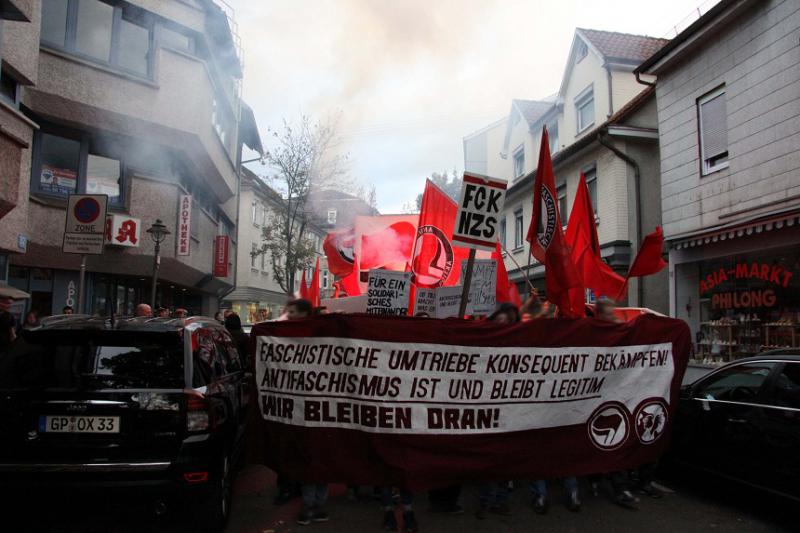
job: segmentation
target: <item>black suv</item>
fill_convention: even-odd
[[[130,318],[112,320],[79,315],[48,317],[39,328],[23,331],[8,353],[0,354],[0,489],[18,490],[31,486],[60,490],[76,488],[130,488],[150,490],[159,507],[176,495],[190,505],[203,528],[222,530],[230,511],[232,475],[244,448],[247,414],[251,393],[251,377],[227,331],[216,320],[203,317],[184,319]]]

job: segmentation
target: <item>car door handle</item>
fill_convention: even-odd
[[[733,418],[727,418],[728,422],[735,423],[745,423],[749,422],[745,419]]]

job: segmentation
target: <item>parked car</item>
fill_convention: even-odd
[[[245,427],[252,383],[225,328],[212,318],[169,319],[145,318],[120,319],[113,321],[75,314],[44,321],[40,328],[24,331],[8,353],[0,355],[0,487],[18,492],[28,486],[66,491],[72,488],[131,488],[149,491],[162,511],[172,494],[188,503],[199,523],[206,529],[221,530],[229,516],[234,468],[243,452]]]
[[[737,360],[715,370],[682,389],[669,457],[679,463],[758,488],[795,499],[800,500],[800,400],[800,349],[792,354],[767,352],[758,356]]]

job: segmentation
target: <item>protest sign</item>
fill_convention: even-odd
[[[321,306],[326,308],[327,311],[333,313],[362,313],[366,312],[367,304],[367,295],[356,296],[322,299],[321,302]]]
[[[415,490],[455,483],[517,478],[542,479],[629,469],[656,460],[665,449],[690,348],[689,328],[681,321],[647,314],[621,325],[590,318],[577,320],[543,319],[504,327],[490,322],[440,321],[358,315],[328,315],[306,320],[256,324],[253,329],[255,375],[265,438],[264,458],[268,464],[279,466],[290,479],[401,486]]]
[[[497,268],[497,264],[495,260],[491,259],[475,259],[470,284],[468,305],[471,310],[469,314],[474,315],[491,315],[495,310],[497,305],[496,298]],[[462,260],[462,278],[467,269],[467,260]]]
[[[370,314],[391,315],[403,316],[408,314],[408,309],[410,293],[411,273],[380,269],[369,270],[366,313]]]
[[[436,317],[436,291],[433,289],[417,288],[415,292],[415,297],[414,314],[425,313],[432,317]]]
[[[447,287],[440,287],[436,289],[436,307],[435,318],[440,319],[459,316],[459,309],[462,299],[463,287],[459,285]],[[468,301],[464,314],[468,315],[473,314],[472,307]]]
[[[453,232],[453,242],[458,245],[469,248],[493,251],[499,235],[500,227],[500,219],[504,203],[507,185],[505,181],[465,172],[464,174],[457,216]]]

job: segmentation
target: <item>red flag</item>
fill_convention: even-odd
[[[303,269],[302,275],[300,283],[299,293],[299,297],[302,299],[310,300],[309,295],[309,289],[306,282],[306,271],[307,270]]]
[[[585,316],[585,310],[570,298],[570,289],[582,287],[580,277],[571,259],[571,252],[564,239],[558,207],[555,181],[549,149],[549,138],[546,127],[543,127],[539,157],[534,188],[533,213],[527,239],[531,246],[530,251],[536,259],[544,264],[545,271],[547,299],[558,306],[561,315],[568,318]]]
[[[657,226],[655,231],[645,236],[635,259],[628,273],[628,277],[639,277],[654,274],[661,271],[668,263],[662,259],[663,240],[664,242],[663,233],[661,227]]]
[[[629,277],[640,277],[657,273],[665,267],[668,263],[662,259],[663,239],[663,233],[661,227],[657,226],[654,232],[646,235],[632,264],[625,279],[625,283],[619,292],[617,299],[621,299],[627,290]]]
[[[379,231],[361,236],[361,255],[360,268],[364,270],[379,268],[385,268],[393,270],[398,270],[409,261],[414,245],[414,238],[416,229],[410,221],[398,221]]]
[[[321,302],[320,295],[320,259],[321,258],[317,257],[315,267],[310,285],[308,291],[309,295],[309,299],[311,302],[313,307],[319,307]]]
[[[359,275],[360,267],[357,255],[354,254],[354,267],[349,275],[344,277],[339,281],[347,296],[357,296],[361,294],[359,282]]]
[[[328,268],[331,273],[338,277],[342,277],[346,276],[352,271],[354,262],[353,258],[354,252],[354,247],[355,233],[353,227],[347,229],[329,232],[326,237],[323,243],[323,249],[328,261]]]
[[[512,303],[519,308],[522,304],[518,289],[515,285],[510,282],[506,268],[503,260],[501,247],[499,242],[497,242],[495,251],[492,254],[491,258],[497,261],[496,299],[497,303],[508,302]]]
[[[457,203],[429,180],[427,180],[423,196],[411,266],[414,283],[418,286],[427,288],[456,285],[460,279],[461,260],[469,257],[469,249],[453,246],[452,241],[453,230],[458,210]]]
[[[613,298],[618,295],[624,283],[624,278],[615,272],[601,257],[599,240],[597,235],[594,211],[584,175],[581,174],[578,188],[570,215],[565,237],[566,242],[570,247],[572,260],[582,278],[584,286],[593,290],[598,297],[604,296]]]

